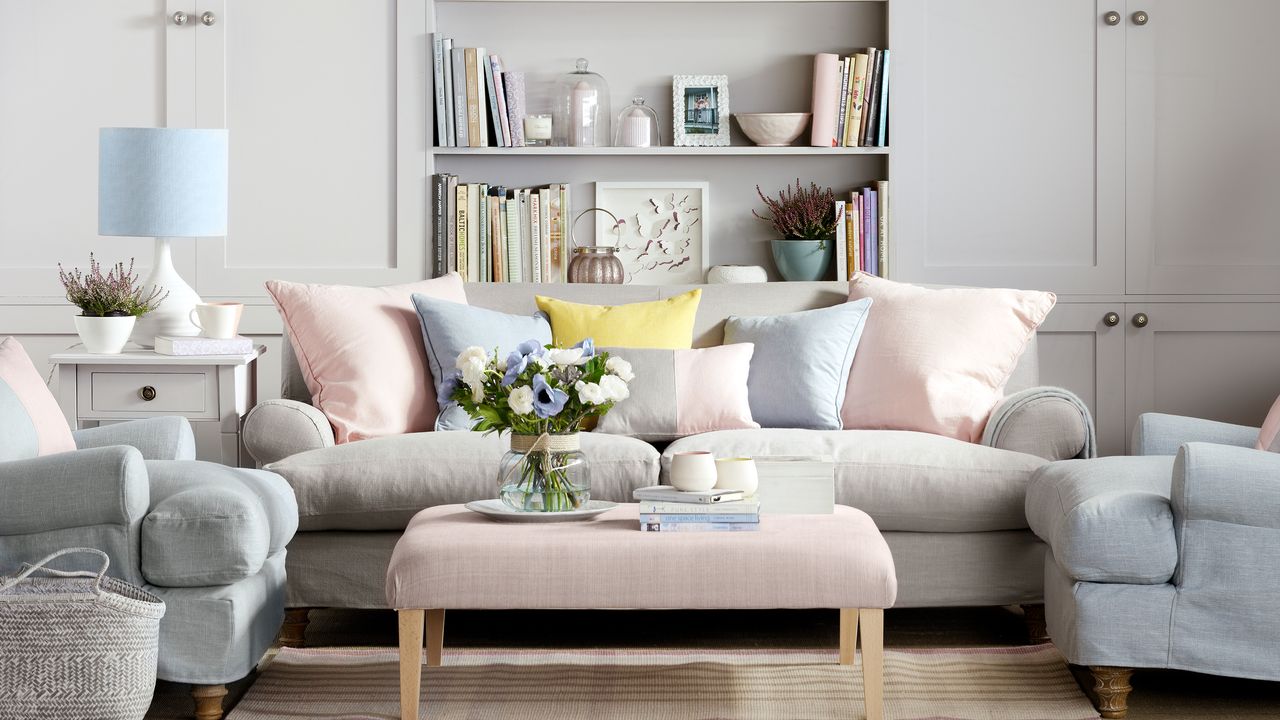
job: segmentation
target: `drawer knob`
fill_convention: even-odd
[[[141,388],[139,392],[141,398],[145,401],[151,401],[155,399],[157,395],[157,392],[155,387],[149,385]]]
[[[1119,314],[1113,311],[1104,315],[1103,321],[1106,326],[1110,327],[1114,327],[1119,324],[1120,320]]]
[[[1134,315],[1131,321],[1133,326],[1137,328],[1143,328],[1147,326],[1149,322],[1148,316],[1144,313],[1141,312]]]

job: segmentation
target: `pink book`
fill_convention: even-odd
[[[815,57],[813,85],[811,147],[838,147],[839,143],[836,137],[836,126],[840,100],[841,61],[835,53],[819,53]]]
[[[505,100],[507,107],[507,121],[511,130],[513,147],[523,147],[525,143],[523,128],[523,120],[525,116],[525,77],[523,72],[511,71],[503,71],[503,79],[505,90]]]

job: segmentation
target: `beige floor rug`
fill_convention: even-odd
[[[864,717],[860,672],[837,664],[835,652],[770,650],[722,651],[587,650],[577,651],[446,649],[443,668],[424,668],[425,717],[435,720],[536,720],[815,719]],[[1030,647],[891,651],[886,652],[886,716],[892,720],[1095,720],[1098,716],[1073,680],[1061,655],[1051,646]],[[398,718],[398,675],[396,653],[388,649],[331,648],[311,650],[283,650],[254,683],[227,720],[263,720],[267,718],[364,719]]]

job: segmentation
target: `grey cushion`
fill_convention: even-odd
[[[1157,584],[1170,581],[1178,561],[1170,502],[1173,462],[1172,457],[1114,457],[1056,462],[1041,468],[1033,477],[1027,491],[1026,512],[1031,529],[1051,546],[1055,559],[1069,576],[1082,581],[1105,583]]]
[[[194,460],[196,456],[195,440],[189,421],[182,416],[164,416],[111,424],[72,432],[77,448],[82,449],[120,445],[125,445],[137,448],[146,460]]]
[[[26,459],[38,456],[40,439],[35,424],[23,403],[16,393],[4,379],[0,377],[0,426],[3,430],[0,434],[0,462]]]
[[[928,434],[903,431],[865,430],[828,431],[763,429],[714,432],[683,438],[670,444],[662,456],[665,469],[673,452],[708,450],[719,456],[826,455],[835,460],[836,501],[868,512],[881,531],[960,532],[1023,529],[1027,527],[1023,508],[1025,487],[1035,469],[1046,463],[1041,458]]]
[[[378,438],[305,452],[267,466],[292,485],[299,505],[300,529],[305,530],[403,530],[412,516],[426,507],[497,497],[497,467],[509,444],[506,436],[468,432],[430,432]],[[592,498],[630,503],[633,489],[657,482],[659,463],[658,451],[645,442],[631,438],[583,432],[580,443],[591,465]]]
[[[250,411],[244,421],[243,436],[246,449],[258,463],[265,465],[297,453],[335,444],[334,432],[326,416],[319,409],[299,401],[283,399],[274,399],[261,402]]]

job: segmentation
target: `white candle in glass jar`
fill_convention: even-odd
[[[552,134],[552,118],[548,115],[526,115],[523,121],[525,136],[527,140],[533,140],[550,141]]]
[[[597,92],[587,81],[578,81],[572,90],[571,99],[570,127],[568,137],[570,145],[582,147],[593,147],[597,145],[595,134],[596,128]]]

